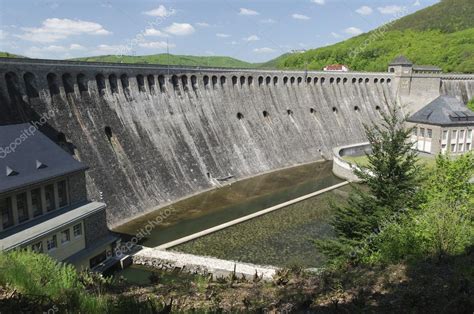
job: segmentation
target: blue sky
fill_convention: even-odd
[[[145,55],[166,52],[167,46],[172,54],[206,55],[225,55],[252,62],[266,61],[289,51],[315,48],[338,42],[375,28],[392,20],[438,2],[438,0],[234,0],[177,0],[171,1],[139,0],[133,1],[93,0],[0,0],[0,50],[31,57],[57,59],[108,54]]]

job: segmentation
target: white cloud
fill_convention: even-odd
[[[292,14],[292,18],[300,20],[308,20],[311,18],[305,15],[294,13],[296,14]]]
[[[404,11],[404,7],[403,7],[396,5],[391,5],[387,6],[381,7],[376,8],[378,9],[380,13],[385,14],[396,14],[401,12]]]
[[[161,41],[158,41],[154,42],[142,42],[138,44],[138,46],[143,48],[150,49],[157,49],[161,50],[162,49],[166,49],[167,47],[171,48],[175,48],[177,46],[174,44],[168,44],[165,42]]]
[[[271,48],[265,47],[261,48],[257,48],[253,50],[256,53],[271,53],[275,52],[275,50]]]
[[[257,41],[261,39],[256,35],[251,35],[251,36],[244,38],[243,39],[243,40],[251,42],[249,41]]]
[[[196,26],[203,27],[209,27],[210,25],[208,23],[204,22],[200,22],[196,23]]]
[[[320,5],[324,5],[325,4],[325,0],[311,0],[312,3],[315,3]]]
[[[231,35],[222,33],[217,33],[216,36],[220,38],[226,38],[231,37]]]
[[[163,37],[169,37],[169,35],[161,31],[154,28],[147,28],[143,34],[145,36]]]
[[[259,21],[262,23],[267,24],[271,24],[276,23],[276,21],[270,18],[266,19],[263,19]]]
[[[93,53],[96,54],[124,55],[129,54],[130,50],[130,48],[125,45],[112,45],[102,44],[98,46],[97,47]]]
[[[42,26],[37,28],[21,28],[25,32],[17,37],[21,38],[21,39],[34,42],[49,43],[55,42],[73,35],[107,35],[112,33],[103,28],[103,26],[98,23],[78,20],[50,18],[43,21]]]
[[[354,36],[362,34],[364,32],[360,29],[355,27],[349,27],[344,30],[345,33],[350,35],[354,35]]]
[[[258,15],[260,14],[256,11],[249,9],[244,8],[240,8],[240,10],[239,14],[241,15],[252,16]]]
[[[194,27],[190,24],[186,23],[174,23],[163,30],[168,33],[174,35],[181,36],[193,34],[195,31]]]
[[[335,38],[341,38],[341,34],[340,36],[339,34],[335,32],[331,32],[331,35]]]
[[[71,44],[69,47],[70,50],[85,50],[87,49],[83,46],[79,44]]]
[[[161,5],[157,8],[149,11],[143,12],[143,14],[156,17],[167,17],[171,16],[175,14],[175,10],[173,9],[168,9],[163,5]]]
[[[239,43],[236,41],[231,41],[230,44],[232,45],[236,45]]]
[[[413,6],[420,6],[421,4],[419,0],[416,0],[413,4]]]
[[[369,15],[373,13],[373,9],[371,7],[367,6],[363,6],[359,8],[355,11],[359,14],[362,15]]]

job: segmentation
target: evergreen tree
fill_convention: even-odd
[[[370,126],[365,126],[366,135],[373,151],[367,155],[369,165],[357,167],[354,172],[363,182],[362,186],[355,186],[346,205],[334,205],[335,214],[331,223],[335,233],[334,239],[316,241],[317,246],[332,262],[343,261],[350,257],[355,257],[358,251],[370,244],[371,236],[378,233],[383,226],[391,220],[396,219],[407,208],[417,208],[417,189],[419,185],[421,168],[418,162],[417,154],[412,148],[413,144],[409,140],[412,129],[405,127],[406,117],[402,116],[396,107],[390,107],[387,113],[382,113],[383,120]]]

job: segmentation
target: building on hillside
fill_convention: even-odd
[[[332,65],[328,65],[322,70],[329,72],[346,72],[350,71],[349,67],[345,65],[339,64],[334,64]]]
[[[106,221],[105,204],[89,201],[87,197],[85,171],[89,168],[74,158],[30,124],[0,125],[0,188],[0,250],[7,250],[29,248],[37,252],[46,253],[58,260],[68,262],[80,269],[92,269],[112,260],[114,246],[118,243],[119,238],[111,233],[107,227]]]
[[[434,74],[438,74],[442,72],[442,69],[436,66],[426,65],[414,65],[410,60],[403,56],[398,56],[389,64],[388,71],[397,75],[410,75],[414,73]]]
[[[470,110],[460,101],[456,98],[451,96],[440,96],[407,119],[409,126],[414,126],[413,132],[411,138],[414,143],[414,148],[419,151],[431,154],[446,153],[455,155],[464,153],[472,150],[473,140],[474,118],[474,112]]]

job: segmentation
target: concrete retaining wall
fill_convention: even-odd
[[[360,180],[354,173],[355,166],[341,158],[344,156],[362,156],[371,151],[370,143],[366,142],[367,143],[362,143],[350,145],[339,147],[333,148],[333,173],[340,178],[347,180],[351,182],[360,182]]]

